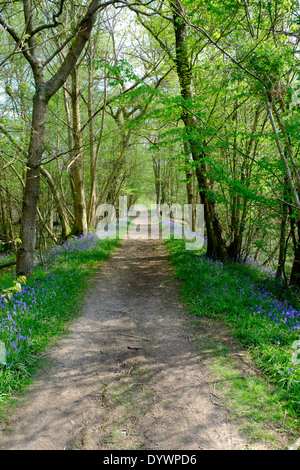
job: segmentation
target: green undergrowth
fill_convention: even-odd
[[[204,345],[217,360],[213,367],[220,378],[216,384],[216,389],[221,388],[234,416],[238,419],[241,426],[251,431],[256,438],[267,435],[270,421],[280,429],[288,430],[291,434],[299,432],[300,418],[300,311],[298,297],[282,287],[277,281],[256,266],[234,263],[225,263],[207,258],[203,253],[185,250],[184,240],[166,240],[171,263],[174,267],[177,278],[181,280],[181,292],[190,312],[197,318],[200,332],[206,319],[224,324],[224,328],[229,328],[230,334],[241,350],[251,358],[260,374],[244,374],[241,378],[240,369],[235,367],[238,357],[230,353],[226,346],[221,347],[212,339],[207,347],[207,336],[204,343],[199,335],[199,344]]]
[[[47,348],[58,338],[63,334],[67,332],[70,321],[80,314],[82,297],[89,280],[99,268],[99,264],[109,257],[120,243],[120,239],[99,239],[95,234],[89,234],[85,237],[73,238],[47,252],[43,257],[43,264],[38,262],[23,286],[21,292],[16,292],[6,304],[4,298],[0,298],[0,340],[6,351],[5,360],[1,360],[0,373],[0,410],[8,401],[13,400],[13,396],[24,389],[25,385],[30,381],[33,373],[46,355]],[[2,275],[0,279],[0,292],[13,284],[14,274],[10,272]]]

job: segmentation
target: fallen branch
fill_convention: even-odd
[[[147,338],[141,337],[143,336],[138,336],[124,333],[116,330],[114,330],[116,333],[124,336],[135,338],[146,341],[150,342],[151,341]]]
[[[16,261],[13,261],[2,265],[0,265],[0,270],[11,266],[16,265]]]

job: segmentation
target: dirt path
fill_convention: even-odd
[[[192,340],[196,334],[192,322],[179,300],[178,285],[168,264],[165,248],[160,240],[125,240],[123,245],[101,269],[94,279],[85,297],[82,315],[72,323],[69,335],[58,342],[51,352],[48,365],[38,375],[28,392],[25,402],[20,405],[9,420],[10,425],[0,433],[1,449],[48,449],[155,450],[240,449],[264,447],[249,446],[246,440],[227,423],[228,411],[223,407],[215,404],[211,394],[214,378],[210,371],[208,362],[201,357],[198,342]]]

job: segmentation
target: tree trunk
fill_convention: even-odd
[[[62,235],[61,235],[63,240],[67,239],[71,232],[71,229],[69,224],[68,215],[59,191],[51,175],[45,168],[41,167],[41,174],[45,177],[48,184],[53,195],[56,208],[61,223],[62,231]],[[51,230],[51,225],[50,228]]]
[[[194,175],[193,172],[190,167],[190,154],[188,142],[184,141],[184,145],[186,165],[185,173],[186,175],[186,183],[187,201],[189,205],[190,228],[194,233],[196,230],[196,221],[195,200],[193,184]]]
[[[290,145],[287,133],[278,111],[273,101],[271,96],[267,96],[267,103],[269,118],[272,126],[276,141],[277,147],[285,169],[285,181],[288,182],[289,188],[293,197],[293,201],[294,205],[297,210],[295,222],[297,229],[297,238],[294,233],[294,259],[290,279],[290,284],[300,287],[300,242],[299,238],[300,230],[300,200],[299,196],[300,178],[300,174],[297,165],[296,165],[292,149]],[[274,112],[284,139],[285,148],[281,145],[280,136],[277,129],[273,115],[273,110]],[[288,157],[292,165],[292,172],[289,166]],[[293,229],[293,222],[292,224],[292,231]]]
[[[280,231],[279,248],[278,263],[275,277],[278,279],[282,280],[282,279],[284,275],[284,269],[286,254],[286,224],[288,215],[288,211],[287,204],[284,203],[282,207],[282,214],[281,218]],[[285,200],[287,196],[285,192]]]
[[[83,171],[82,140],[81,131],[79,97],[80,97],[78,81],[78,69],[75,67],[71,74],[72,82],[72,91],[71,96],[73,119],[73,150],[72,152],[73,156],[71,164],[69,166],[69,172],[71,179],[71,186],[73,198],[75,221],[74,223],[73,234],[78,235],[85,235],[87,232],[87,221],[86,210],[85,193]]]
[[[290,277],[290,284],[293,285],[300,286],[300,251],[299,234],[298,236],[298,240],[295,247],[294,253],[294,257],[291,274]],[[299,233],[299,225],[298,227],[298,235]]]
[[[94,89],[95,69],[93,59],[95,58],[96,44],[91,42],[89,48],[88,79],[89,86],[88,91],[88,101],[87,105],[88,109],[89,134],[90,148],[90,188],[87,211],[87,222],[89,227],[95,228],[96,222],[96,214],[98,194],[97,169],[97,164],[101,146],[104,128],[105,113],[107,97],[106,80],[106,72],[104,82],[103,105],[100,128],[99,135],[97,138],[97,145],[96,142],[95,121],[94,110]]]
[[[0,213],[1,217],[0,222],[0,248],[1,246],[1,242],[3,243],[4,247],[4,251],[6,251],[10,250],[9,236],[8,229],[8,223],[6,215],[6,209],[4,201],[3,191],[0,185]]]
[[[40,182],[40,166],[43,150],[45,124],[48,102],[43,93],[37,91],[33,100],[32,125],[31,135],[28,156],[27,168],[25,184],[23,195],[23,202],[20,231],[20,238],[22,242],[17,251],[17,274],[27,276],[33,267],[34,255],[36,240],[36,219],[39,196]]]
[[[89,226],[93,226],[95,222],[95,218],[97,198],[97,161],[96,156],[95,133],[95,121],[93,117],[94,111],[93,105],[94,99],[94,67],[93,62],[95,45],[90,42],[88,52],[88,101],[87,105],[88,109],[89,129],[90,162],[90,189],[88,205],[87,212],[87,222]]]
[[[187,103],[182,112],[182,117],[186,130],[191,152],[193,159],[197,164],[196,171],[196,175],[199,187],[201,202],[204,207],[204,216],[206,228],[207,240],[207,256],[225,260],[229,258],[226,248],[225,242],[222,235],[222,228],[217,214],[215,201],[213,200],[207,177],[207,169],[204,161],[205,153],[199,149],[199,143],[194,138],[195,133],[200,138],[199,131],[199,127],[195,116],[187,110],[193,101],[192,84],[192,71],[189,63],[186,39],[187,32],[185,23],[180,16],[181,6],[179,0],[172,0],[170,3],[172,9],[176,48],[176,65],[182,97]]]
[[[131,130],[129,130],[126,134],[122,140],[121,145],[121,150],[119,156],[115,162],[114,162],[112,170],[108,178],[99,200],[99,205],[104,204],[109,190],[114,180],[116,174],[118,170],[119,169],[127,149],[131,135]]]

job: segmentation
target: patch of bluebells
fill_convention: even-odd
[[[103,242],[107,239],[116,239],[118,235],[118,225],[116,222],[116,230],[109,228],[105,231],[96,233],[90,232],[83,236],[74,237],[69,239],[62,244],[56,246],[51,249],[44,255],[43,260],[44,265],[46,269],[57,263],[59,259],[59,261],[66,261],[78,253],[86,253],[97,250],[99,247],[103,247]],[[123,226],[127,224],[129,217],[126,217],[122,219]]]
[[[32,345],[31,333],[31,329],[36,322],[43,319],[43,309],[47,307],[47,303],[51,301],[55,296],[60,287],[57,277],[53,274],[49,273],[43,280],[39,279],[33,279],[33,285],[24,284],[20,292],[15,292],[7,304],[4,298],[0,297],[0,339],[5,343],[6,353],[9,360],[6,363],[7,366],[12,366],[19,361],[20,353]]]
[[[5,344],[6,353],[8,358],[13,356],[15,352],[22,348],[26,347],[32,343],[30,339],[31,329],[27,325],[31,322],[27,321],[41,314],[35,308],[36,299],[35,298],[34,288],[27,286],[23,286],[21,292],[16,292],[8,304],[6,304],[4,298],[0,297],[0,338]],[[7,362],[3,365],[13,366],[13,362]]]
[[[200,275],[197,281],[199,287],[201,284],[207,295],[209,290],[211,291],[212,299],[213,304],[219,298],[237,307],[247,306],[253,316],[259,316],[264,318],[275,324],[279,324],[288,332],[300,331],[300,311],[294,307],[289,302],[279,300],[275,295],[265,288],[259,286],[248,277],[241,277],[238,273],[234,275],[230,273],[230,285],[228,285],[229,273],[230,265],[223,264],[221,261],[209,259],[203,255],[192,257],[189,261],[192,268],[200,273],[205,271],[205,276]],[[220,282],[220,277],[224,274],[224,282]]]
[[[265,288],[256,286],[258,285],[245,276],[241,277],[237,274],[230,274],[230,287],[225,279],[229,278],[225,275],[222,283],[219,279],[222,274],[226,274],[226,270],[230,269],[230,265],[224,264],[221,261],[210,259],[203,255],[190,256],[189,261],[191,270],[200,274],[197,280],[197,286],[202,287],[208,296],[210,291],[213,304],[218,298],[223,300],[227,299],[228,303],[238,306],[247,305],[253,316],[261,316],[276,324],[283,325],[287,332],[299,331],[300,335],[300,311],[287,302],[279,300],[277,296]],[[182,239],[183,235],[182,224],[173,221],[169,219],[160,219],[162,230],[167,236],[170,234],[176,239]],[[246,264],[251,268],[258,269],[270,278],[276,273],[266,268],[262,267],[256,262],[249,260]],[[190,230],[184,228],[184,234],[187,239],[192,239],[196,234]],[[207,238],[204,236],[204,245],[207,245]],[[214,291],[217,287],[217,293]]]
[[[271,278],[275,277],[276,271],[273,269],[267,266],[264,266],[257,261],[250,258],[247,258],[245,262],[245,265],[247,265],[252,268],[257,269],[262,272],[271,277]]]
[[[67,298],[68,294],[65,290],[59,274],[53,272],[52,268],[59,266],[71,258],[75,258],[83,253],[89,254],[98,250],[104,244],[95,233],[89,233],[85,236],[76,238],[72,238],[48,251],[43,258],[43,265],[36,259],[35,264],[38,269],[38,276],[34,275],[28,279],[27,283],[23,285],[20,292],[15,292],[7,304],[0,290],[0,341],[4,341],[7,356],[7,360],[3,365],[12,367],[19,361],[21,351],[28,348],[33,344],[31,334],[35,324],[40,321],[47,322],[47,311],[51,302],[58,296]],[[72,277],[72,269],[68,275]]]
[[[99,244],[99,237],[94,233],[88,233],[88,235],[71,238],[66,241],[62,244],[56,246],[51,249],[45,254],[43,259],[44,265],[46,269],[50,267],[58,262],[58,260],[63,260],[67,261],[69,257],[77,253],[85,253],[95,249]]]

